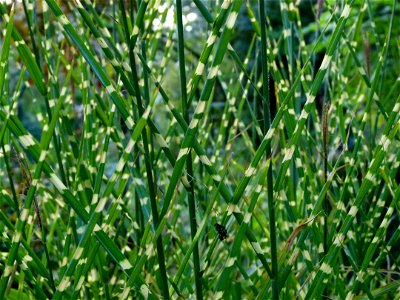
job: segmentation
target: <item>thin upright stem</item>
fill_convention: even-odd
[[[269,216],[270,241],[271,249],[271,262],[272,298],[275,299],[279,299],[278,269],[277,245],[276,234],[277,229],[276,226],[274,201],[273,200],[273,185],[271,151],[271,142],[268,142],[266,148],[265,155],[266,153],[266,159],[270,161],[267,174],[267,192]],[[262,103],[264,116],[264,134],[266,134],[270,128],[271,122],[269,88],[269,75],[268,64],[267,49],[266,26],[266,21],[264,0],[259,0],[259,12],[261,35],[261,48],[262,70],[262,81],[263,85],[262,91],[263,99]]]
[[[186,122],[189,123],[188,99],[187,100],[186,81],[185,59],[184,46],[184,40],[182,16],[182,4],[181,0],[176,0],[177,14],[176,13],[178,34],[178,48],[179,62],[180,80],[182,103],[182,111]],[[187,173],[187,180],[190,186],[187,189],[188,197],[190,226],[192,241],[197,233],[196,211],[196,207],[194,190],[193,171],[193,166],[191,153],[190,152],[186,159]],[[197,299],[203,299],[202,284],[201,280],[198,242],[196,242],[193,251],[193,258],[196,292]]]
[[[156,183],[154,179],[150,154],[149,147],[149,142],[146,130],[142,130],[142,137],[144,153],[144,158],[149,191],[150,201],[154,227],[156,228],[160,222],[157,208],[156,195]],[[168,278],[166,272],[164,249],[163,247],[162,236],[159,236],[156,241],[157,253],[160,272],[160,285],[164,299],[169,299],[168,282]],[[143,116],[144,111],[139,84],[139,80],[136,67],[136,62],[134,52],[134,44],[133,40],[129,39],[129,59],[132,72],[132,83],[136,93],[137,107],[140,116]],[[125,32],[128,32],[126,17],[123,1],[119,1],[125,26]]]

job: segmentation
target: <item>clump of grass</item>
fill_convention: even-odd
[[[23,0],[21,6],[0,4],[1,31],[0,82],[0,230],[0,298],[17,299],[106,298],[256,298],[394,298],[399,292],[399,167],[398,138],[400,102],[397,68],[399,56],[395,38],[398,34],[397,0],[383,4],[370,1],[316,1],[274,2],[268,1],[144,1],[39,1]],[[23,173],[27,187],[25,200],[19,199],[15,169]],[[12,149],[16,149],[19,164],[13,163]],[[240,29],[247,22],[248,26],[245,39]],[[40,239],[44,248],[36,248],[34,241]]]

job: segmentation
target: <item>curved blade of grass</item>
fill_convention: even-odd
[[[370,164],[366,175],[363,180],[359,191],[354,202],[346,216],[340,229],[336,235],[335,239],[321,265],[311,285],[307,294],[306,299],[309,299],[313,297],[315,292],[319,289],[324,279],[332,273],[332,264],[342,246],[343,240],[353,221],[361,205],[369,191],[374,185],[376,181],[377,174],[383,160],[387,154],[388,147],[396,134],[400,124],[400,122],[394,123],[394,117],[392,122],[388,122],[385,127],[385,129],[380,142],[375,151],[373,159]],[[395,111],[390,115],[397,117],[399,111]],[[398,105],[396,109],[400,109],[400,105]]]
[[[4,14],[7,23],[6,32],[1,49],[0,66],[0,95],[3,95],[3,89],[5,77],[6,68],[8,63],[8,59],[10,46],[11,38],[11,34],[13,30],[14,5],[12,5],[9,16]],[[1,101],[3,100],[1,97]]]
[[[66,96],[66,90],[64,90],[64,94],[61,95],[58,101],[52,118],[48,127],[43,129],[42,138],[40,145],[41,151],[38,163],[35,169],[29,189],[24,203],[24,207],[21,212],[20,217],[17,222],[15,234],[7,260],[7,266],[12,267],[16,258],[16,254],[18,250],[19,244],[23,234],[24,228],[28,220],[29,212],[32,205],[37,187],[37,183],[40,178],[46,156],[56,124],[64,100]],[[29,146],[35,143],[30,135],[19,136],[20,143],[25,147]],[[8,277],[7,272],[4,272],[0,283],[3,291],[5,291],[5,287]],[[68,75],[66,82],[69,83],[69,77]],[[52,282],[52,277],[50,281]]]
[[[47,95],[47,90],[44,81],[43,75],[38,66],[30,50],[15,27],[12,27],[12,38],[14,39],[14,43],[18,51],[23,62],[31,76],[35,84],[39,91],[43,95]],[[0,14],[6,17],[6,10],[0,2]],[[9,19],[9,17],[6,18]]]
[[[89,215],[83,207],[81,203],[77,201],[75,197],[72,193],[59,179],[46,161],[43,161],[43,170],[46,175],[50,177],[50,180],[66,201],[75,211],[82,220],[86,223],[89,221]],[[41,150],[37,143],[31,135],[29,135],[17,119],[11,116],[9,124],[10,129],[16,136],[21,137],[20,139],[28,152],[36,161],[39,161]],[[106,233],[103,231],[96,231],[95,234],[99,241],[114,260],[120,265],[124,272],[130,273],[132,266],[119,249]],[[0,110],[0,118],[5,119],[5,114]]]

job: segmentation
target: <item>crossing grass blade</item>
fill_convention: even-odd
[[[127,1],[36,1],[26,0],[19,4],[0,3],[0,238],[0,299],[75,299],[96,297],[102,299],[237,298],[274,299],[355,298],[396,298],[399,287],[399,260],[397,252],[400,240],[398,200],[400,106],[398,64],[398,1],[316,1],[252,1],[230,0],[206,1],[155,0]],[[323,112],[323,103],[330,103],[329,115]],[[24,179],[31,172],[32,181]]]

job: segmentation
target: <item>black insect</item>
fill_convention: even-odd
[[[222,241],[228,237],[228,234],[226,229],[225,226],[220,224],[216,223],[214,226],[218,234],[219,239]]]

